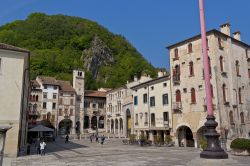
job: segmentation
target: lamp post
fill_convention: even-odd
[[[7,130],[8,130],[12,127],[8,126],[0,126],[0,166],[2,166],[3,160],[4,150],[5,142],[6,134]]]
[[[215,120],[215,116],[213,115],[212,104],[211,88],[210,83],[210,77],[208,57],[207,45],[206,34],[206,30],[204,12],[204,0],[199,0],[200,19],[201,31],[202,46],[203,60],[205,76],[205,89],[206,95],[207,111],[207,115],[205,125],[207,128],[207,132],[204,134],[207,139],[207,146],[204,151],[201,152],[200,156],[201,158],[216,159],[224,159],[228,158],[228,154],[221,148],[219,141],[219,136],[221,136],[217,133],[216,128],[218,124]]]

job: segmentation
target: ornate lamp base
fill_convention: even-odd
[[[222,149],[220,145],[219,138],[220,135],[217,133],[216,128],[218,124],[215,120],[215,117],[212,115],[208,115],[206,119],[208,120],[205,123],[206,128],[207,126],[207,132],[203,135],[206,137],[207,141],[207,146],[205,150],[200,153],[200,157],[202,158],[213,159],[226,159],[228,158],[228,154]]]

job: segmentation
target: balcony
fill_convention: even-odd
[[[120,112],[116,112],[116,116],[120,116],[122,114]]]
[[[176,75],[173,75],[172,77],[174,85],[179,85],[180,83],[180,74]]]
[[[113,116],[112,115],[111,112],[107,112],[106,116],[107,115],[109,117]]]
[[[172,104],[173,108],[173,110],[177,112],[182,110],[182,103],[180,102],[173,102],[173,106]]]

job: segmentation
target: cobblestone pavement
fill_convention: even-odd
[[[107,140],[104,146],[97,143],[89,143],[89,140],[78,140],[72,141],[68,144],[64,144],[63,140],[58,140],[54,143],[48,143],[47,148],[47,152],[45,156],[36,155],[34,146],[32,149],[32,155],[19,157],[15,159],[6,158],[4,162],[4,166],[9,166],[7,165],[16,166],[105,166],[142,166],[146,165],[151,166],[182,166],[186,165],[191,166],[205,166],[216,165],[249,166],[250,161],[250,157],[241,157],[229,155],[229,159],[225,160],[208,160],[200,159],[199,156],[200,150],[193,148],[161,147],[150,146],[152,147],[142,147],[133,145],[123,145],[121,140]]]

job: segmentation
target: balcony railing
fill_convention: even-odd
[[[182,102],[173,102],[173,110],[176,111],[181,111],[182,109]]]
[[[175,74],[174,76],[173,74],[172,80],[173,78],[173,82],[176,86],[176,84],[180,84],[180,74]]]

